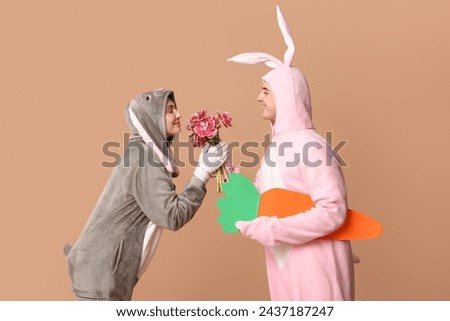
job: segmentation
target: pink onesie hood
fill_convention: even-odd
[[[309,88],[306,80],[302,73],[297,68],[284,64],[274,69],[265,75],[262,79],[268,82],[274,94],[276,103],[276,119],[272,126],[273,136],[303,129],[309,129],[314,128],[311,115],[311,106]]]
[[[306,80],[302,73],[296,68],[291,66],[295,52],[295,47],[292,35],[289,27],[279,7],[277,5],[277,21],[287,46],[287,49],[284,55],[284,62],[269,54],[258,52],[252,52],[240,54],[228,59],[230,61],[247,64],[264,63],[273,69],[262,78],[268,82],[274,94],[276,102],[276,119],[272,127],[274,136],[299,130],[314,128],[311,117],[311,108],[309,88]]]

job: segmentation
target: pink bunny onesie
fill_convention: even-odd
[[[351,245],[349,241],[321,240],[319,238],[336,230],[344,223],[347,211],[346,188],[340,167],[330,147],[314,128],[312,123],[310,97],[307,81],[300,71],[290,65],[294,55],[295,49],[287,23],[277,6],[277,15],[279,24],[288,47],[283,62],[267,54],[261,53],[248,53],[235,56],[229,60],[241,63],[253,63],[264,62],[274,69],[262,77],[269,84],[275,97],[276,107],[276,119],[272,126],[272,145],[267,151],[261,167],[256,176],[255,184],[261,193],[273,188],[282,188],[310,195],[315,204],[314,208],[302,213],[284,218],[270,217],[261,217],[249,222],[237,221],[236,226],[242,234],[256,240],[265,246],[266,264],[271,300],[354,300],[354,272]]]

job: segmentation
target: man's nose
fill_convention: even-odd
[[[258,95],[257,100],[258,101],[262,102],[263,101],[262,92]]]

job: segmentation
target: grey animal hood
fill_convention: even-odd
[[[153,91],[148,92],[135,96],[125,108],[125,116],[129,127],[132,134],[131,141],[144,140],[152,149],[158,157],[158,161],[164,165],[174,178],[179,175],[179,171],[176,165],[171,151],[169,147],[173,137],[167,137],[165,121],[165,116],[167,100],[170,99],[176,104],[173,91],[166,89],[158,89]]]
[[[178,230],[191,220],[200,206],[206,194],[204,182],[194,176],[185,186],[182,192],[178,194],[172,179],[178,172],[174,162],[166,136],[165,119],[165,107],[168,98],[174,100],[173,92],[169,90],[156,90],[136,96],[128,105],[125,114],[133,136],[123,155],[122,160],[113,170],[97,203],[74,246],[65,246],[65,252],[68,256],[68,270],[74,293],[81,299],[131,300],[133,290],[139,278],[145,271],[155,252],[163,229]]]

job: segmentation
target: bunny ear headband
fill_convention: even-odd
[[[271,68],[275,68],[279,66],[283,65],[283,62],[269,54],[260,52],[250,52],[248,53],[243,53],[230,58],[227,60],[233,62],[245,64],[251,64],[264,63]],[[287,49],[284,55],[284,64],[291,65],[295,52],[295,47],[292,35],[289,27],[278,5],[276,6],[277,12],[277,19],[279,27],[282,33],[284,39],[287,46]]]

